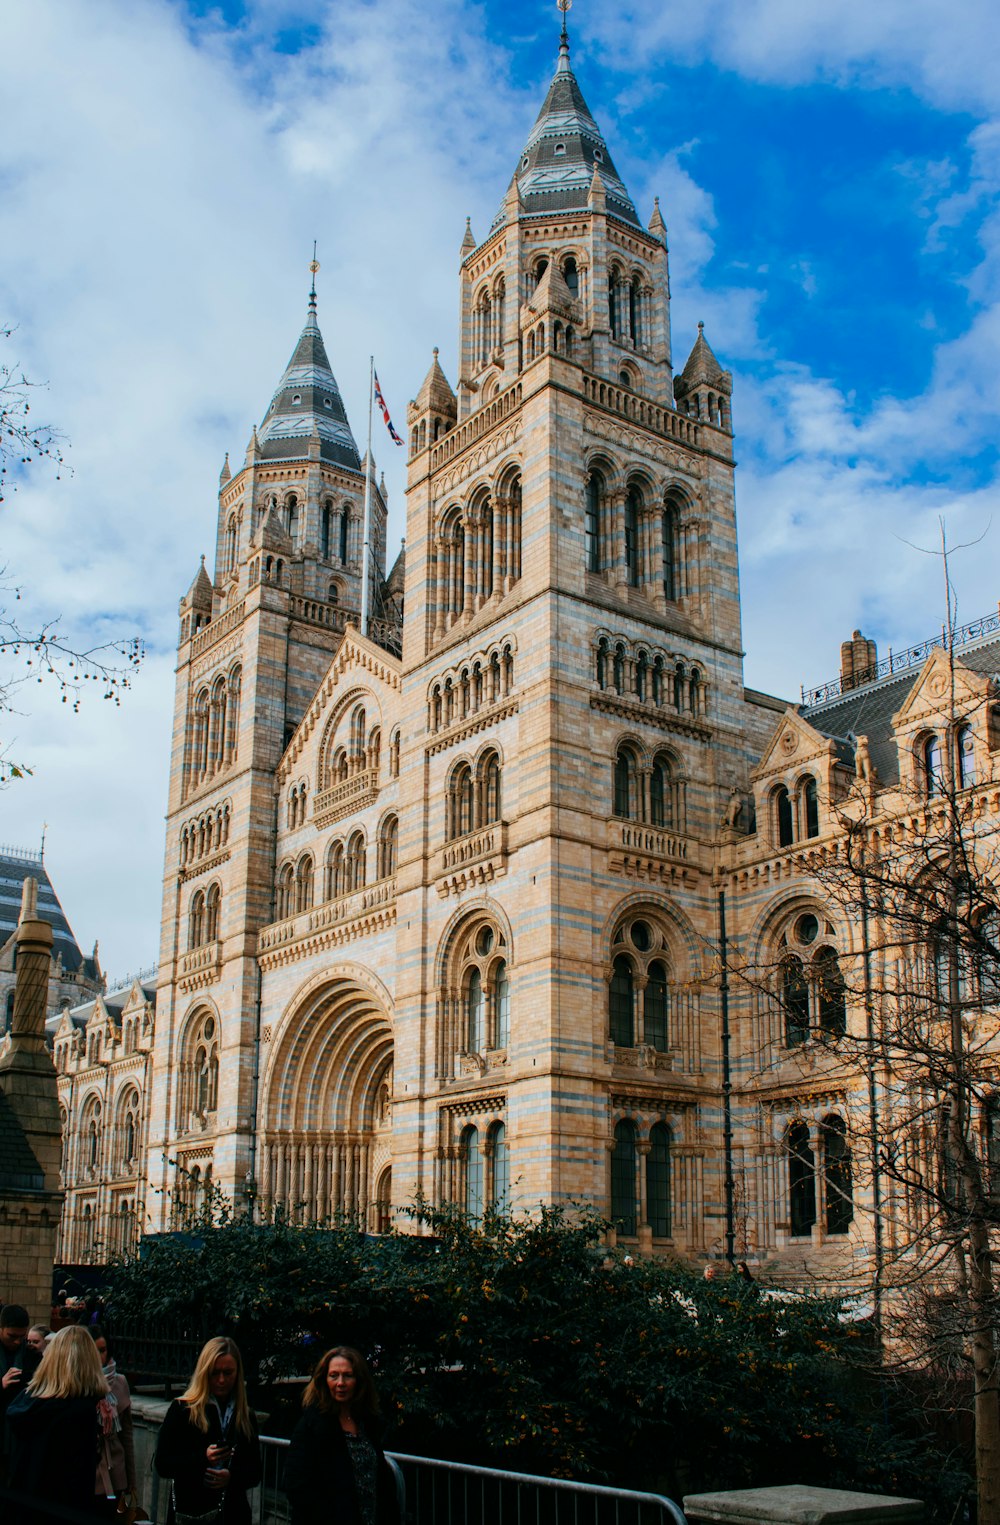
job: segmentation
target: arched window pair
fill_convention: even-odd
[[[948,786],[947,771],[945,767],[945,747],[948,742],[936,734],[931,734],[918,741],[918,759],[923,791],[928,797],[944,793]],[[974,730],[970,724],[964,722],[954,732],[952,737],[954,749],[954,785],[959,789],[969,788],[977,782],[977,775]]]
[[[191,1021],[182,1051],[177,1093],[177,1124],[180,1131],[188,1131],[193,1127],[203,1125],[206,1117],[217,1109],[218,1098],[219,1042],[217,1020],[212,1012],[205,1012]]]
[[[631,1048],[640,1043],[665,1053],[669,1045],[670,1019],[670,980],[664,935],[658,926],[640,916],[620,927],[613,941],[614,953],[608,999],[609,1037],[617,1046]]]
[[[129,1171],[138,1164],[140,1117],[140,1101],[138,1091],[131,1086],[126,1092],[119,1105],[118,1130],[118,1156],[117,1163],[121,1171]]]
[[[641,1181],[637,1125],[628,1119],[617,1122],[614,1131],[614,1146],[611,1157],[611,1219],[620,1234],[629,1237],[637,1235],[644,1198],[645,1216],[643,1220],[649,1227],[654,1238],[670,1238],[672,1231],[671,1196],[671,1157],[672,1135],[670,1128],[661,1121],[650,1129],[648,1147],[645,1156],[645,1183]]]
[[[189,933],[188,944],[189,950],[194,950],[208,945],[218,940],[221,902],[221,890],[219,884],[212,884],[205,890],[198,889],[192,898],[189,916]]]
[[[807,775],[797,783],[793,793],[784,784],[777,787],[772,794],[772,807],[774,838],[779,846],[789,846],[798,841],[817,837],[820,833],[818,784],[813,775]]]
[[[504,1049],[509,1045],[510,1031],[510,983],[506,963],[502,958],[486,965],[476,964],[468,971],[465,997],[466,1017],[466,1042],[469,1053],[480,1054],[490,1049]]]
[[[445,511],[437,532],[433,563],[436,611],[435,638],[439,639],[461,617],[471,618],[494,594],[505,595],[521,575],[522,489],[520,476],[515,474],[498,483],[495,491],[481,489],[465,507],[456,504]]]
[[[81,1124],[82,1154],[86,1174],[91,1179],[100,1172],[103,1149],[102,1103],[98,1097],[91,1097],[84,1105]]]
[[[845,1121],[834,1113],[824,1118],[819,1128],[821,1167],[822,1210],[826,1234],[846,1234],[853,1219],[852,1165]],[[809,1237],[818,1218],[816,1156],[808,1122],[800,1119],[790,1123],[784,1136],[788,1173],[789,1213],[790,1234],[794,1237]]]
[[[783,1020],[785,1047],[801,1046],[814,1035],[822,1039],[838,1038],[846,1033],[847,1019],[846,985],[836,949],[821,938],[831,936],[832,928],[811,911],[797,917],[782,938],[778,984],[778,994]]]
[[[682,794],[680,782],[675,776],[673,758],[665,751],[656,752],[647,771],[640,763],[637,750],[628,743],[622,743],[616,752],[613,781],[613,814],[620,819],[641,820],[657,826],[680,831]]]
[[[448,840],[455,840],[501,820],[501,766],[498,754],[492,749],[483,754],[474,770],[468,762],[459,762],[452,772],[448,787],[446,833]]]
[[[194,698],[191,714],[189,784],[194,787],[237,759],[238,748],[242,671],[238,665],[227,675],[219,675],[209,687],[202,688]]]
[[[287,810],[287,824],[289,829],[293,829],[305,823],[307,806],[307,786],[304,781],[292,787],[288,797]]]
[[[326,870],[326,899],[331,900],[352,894],[364,888],[366,883],[366,865],[367,847],[364,833],[359,829],[350,836],[346,844],[337,840],[328,848]]]
[[[471,1222],[480,1223],[485,1211],[500,1213],[509,1210],[509,1154],[505,1126],[501,1121],[490,1125],[483,1148],[478,1128],[470,1124],[462,1132],[460,1146],[462,1203],[464,1211]]]

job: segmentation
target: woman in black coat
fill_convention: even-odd
[[[109,1392],[94,1342],[86,1329],[71,1326],[62,1330],[49,1341],[44,1356],[27,1388],[12,1399],[5,1414],[13,1448],[9,1485],[19,1499],[9,1518],[25,1525],[52,1519],[45,1505],[89,1513],[94,1503],[94,1476],[100,1435],[98,1403]],[[38,1503],[37,1515],[29,1504]]]
[[[171,1404],[161,1427],[154,1461],[159,1476],[173,1480],[171,1520],[183,1521],[185,1516],[214,1516],[225,1525],[250,1525],[251,1514],[247,1491],[261,1480],[261,1463],[256,1419],[247,1402],[241,1355],[234,1342],[218,1336],[205,1344],[186,1392]]]
[[[359,1351],[341,1345],[328,1351],[320,1361],[303,1396],[303,1414],[292,1435],[284,1475],[284,1487],[291,1504],[292,1525],[399,1525],[399,1512],[394,1477],[381,1444],[377,1396],[370,1371]]]

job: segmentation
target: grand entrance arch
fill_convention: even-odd
[[[390,1167],[393,1037],[385,1000],[358,977],[335,975],[293,1003],[282,1024],[265,1079],[262,1150],[263,1192],[266,1201],[299,1222],[321,1221],[348,1214],[369,1230],[377,1229],[385,1220],[384,1200]]]

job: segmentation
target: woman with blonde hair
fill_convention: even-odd
[[[87,1329],[69,1325],[52,1338],[30,1383],[7,1407],[7,1421],[12,1444],[11,1491],[20,1496],[21,1510],[15,1517],[26,1525],[52,1519],[51,1509],[62,1508],[88,1512],[93,1506],[95,1461],[100,1430],[98,1405],[109,1393],[95,1344]]]
[[[242,1360],[237,1345],[229,1338],[217,1337],[208,1341],[201,1352],[186,1392],[171,1404],[162,1424],[155,1456],[157,1473],[173,1481],[171,1519],[178,1525],[196,1521],[201,1525],[249,1525],[252,1516],[246,1491],[260,1481],[261,1467],[257,1424],[247,1401]]]

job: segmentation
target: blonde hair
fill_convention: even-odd
[[[109,1390],[94,1341],[86,1328],[79,1326],[68,1326],[56,1334],[47,1344],[39,1366],[26,1390],[37,1398],[104,1397]]]
[[[222,1356],[231,1356],[236,1362],[236,1383],[233,1393],[235,1423],[238,1430],[247,1438],[252,1438],[253,1432],[246,1395],[242,1358],[235,1342],[225,1337],[215,1337],[207,1342],[200,1353],[191,1381],[179,1400],[187,1405],[190,1419],[201,1431],[207,1433],[209,1427],[207,1407],[212,1398],[209,1378],[215,1362]]]

